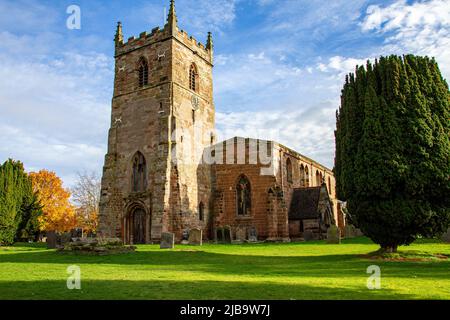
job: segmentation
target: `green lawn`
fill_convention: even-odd
[[[450,299],[450,260],[427,262],[372,261],[361,256],[376,250],[377,246],[364,238],[345,240],[342,245],[328,245],[322,242],[279,244],[233,245],[217,245],[207,244],[202,247],[178,246],[173,251],[163,251],[153,245],[139,246],[137,253],[113,256],[79,256],[60,254],[41,246],[20,244],[13,247],[0,248],[0,299]],[[422,239],[409,247],[401,247],[402,251],[423,251],[450,256],[450,245]],[[380,265],[382,274],[381,290],[368,290],[366,286],[367,277],[366,268],[372,264]],[[67,269],[71,265],[80,265],[82,274],[82,290],[70,290],[66,289]]]

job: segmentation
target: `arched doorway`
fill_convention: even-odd
[[[145,244],[145,228],[146,221],[145,216],[145,211],[141,209],[136,209],[133,214],[133,243],[136,244]]]
[[[146,244],[147,220],[147,215],[144,209],[140,207],[135,207],[130,213],[127,218],[126,224],[127,226],[126,231],[127,229],[126,242],[132,244]]]

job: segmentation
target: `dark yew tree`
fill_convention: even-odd
[[[396,56],[382,57],[372,65],[369,61],[366,67],[357,67],[355,74],[348,75],[342,92],[341,105],[337,115],[335,174],[336,176],[338,197],[346,201],[351,221],[369,237],[387,251],[396,251],[398,246],[411,244],[418,236],[433,237],[446,231],[450,223],[450,94],[448,86],[441,74],[438,66],[434,59],[408,55],[403,57]]]
[[[41,213],[41,207],[38,201],[37,195],[33,193],[31,181],[24,169],[22,163],[11,160],[7,160],[3,165],[0,165],[0,244],[11,244],[16,240],[26,239],[38,233],[38,218]]]

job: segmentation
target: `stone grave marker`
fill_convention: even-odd
[[[189,230],[184,230],[182,234],[181,244],[185,245],[189,244]]]
[[[355,238],[356,236],[356,228],[352,225],[346,225],[344,230],[344,234],[346,238]]]
[[[56,232],[52,231],[48,231],[50,232],[46,232],[46,238],[47,248],[50,249],[56,249],[57,245],[57,237]]]
[[[360,237],[364,236],[364,234],[360,229],[356,228],[355,231],[355,233],[356,237]]]
[[[303,233],[303,237],[305,241],[309,241],[314,240],[314,236],[312,231],[304,231]]]
[[[333,225],[327,229],[327,243],[332,244],[340,244],[341,242],[340,232],[338,227],[334,225]]]
[[[249,227],[248,234],[248,238],[249,242],[256,242],[258,241],[258,237],[257,230],[255,227],[251,227],[250,229]]]
[[[202,230],[200,229],[191,229],[189,233],[189,238],[188,240],[190,245],[197,245],[202,246]]]
[[[173,249],[175,244],[175,235],[172,233],[163,233],[162,232],[161,237],[160,249]]]
[[[450,243],[450,227],[447,232],[442,236],[442,241],[446,243]]]
[[[235,232],[235,236],[236,240],[242,242],[246,240],[247,240],[247,231],[245,227],[238,227]]]

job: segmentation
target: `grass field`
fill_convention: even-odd
[[[163,251],[153,245],[138,246],[137,253],[113,256],[76,256],[57,253],[40,245],[19,244],[13,247],[0,248],[0,299],[439,299],[450,299],[450,260],[421,262],[374,261],[362,256],[377,250],[377,246],[364,238],[346,240],[340,245],[328,245],[323,242],[294,243],[289,244],[223,245],[208,244],[201,247],[177,246],[175,250]],[[401,247],[402,253],[416,251],[450,255],[450,245],[428,240],[421,240],[408,247]],[[81,266],[82,290],[68,290],[66,286],[67,268],[71,265]],[[367,267],[375,264],[381,267],[381,290],[368,290],[366,285],[368,276]]]

